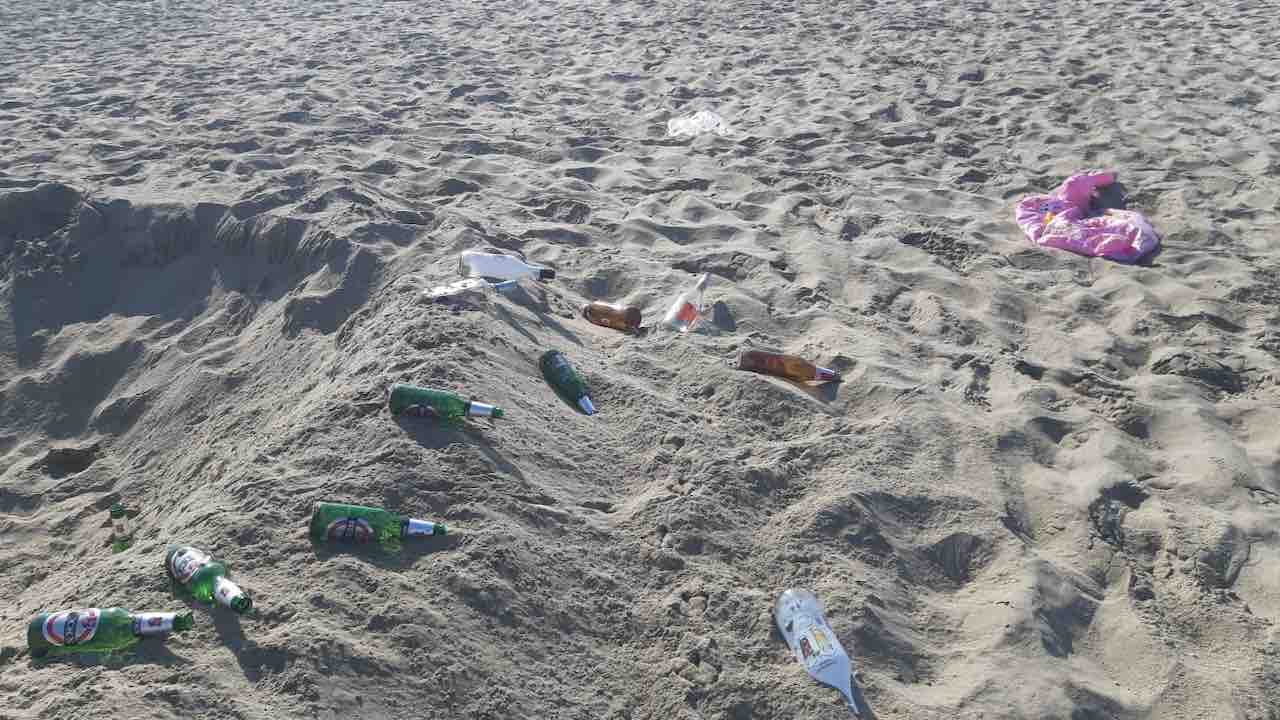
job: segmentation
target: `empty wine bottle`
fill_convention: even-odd
[[[442,536],[448,532],[445,524],[404,517],[382,509],[340,503],[318,502],[314,509],[309,531],[312,540],[319,543],[330,542],[363,544],[374,543],[390,548],[398,547],[402,539],[427,536]]]
[[[545,379],[560,397],[579,408],[587,415],[593,415],[595,410],[584,382],[579,374],[559,350],[551,350],[543,354],[540,359],[540,368]]]
[[[485,277],[503,280],[515,280],[526,277],[538,280],[547,280],[555,278],[555,271],[545,267],[528,264],[518,258],[503,254],[472,251],[463,251],[460,256],[460,273],[469,277]]]
[[[120,552],[131,547],[133,534],[125,506],[117,501],[110,508],[109,513],[112,525],[112,546],[113,552]]]
[[[214,559],[205,552],[190,546],[171,546],[166,553],[165,567],[169,577],[187,594],[208,606],[216,602],[242,615],[252,609],[253,603],[240,587],[228,579],[228,571],[224,563]]]
[[[837,371],[815,365],[800,357],[754,350],[748,350],[740,353],[738,365],[740,369],[787,378],[799,382],[840,380]]]
[[[421,417],[434,417],[447,422],[456,423],[467,417],[478,417],[503,418],[503,409],[488,404],[466,399],[455,393],[444,390],[415,386],[403,383],[392,384],[389,394],[388,405],[392,415],[404,413]]]
[[[594,301],[583,306],[582,313],[585,318],[595,324],[626,332],[634,332],[639,330],[642,320],[641,312],[638,308],[617,304]]]
[[[861,717],[861,712],[852,692],[851,663],[845,650],[824,617],[822,605],[811,591],[798,589],[788,589],[781,594],[775,604],[774,612],[776,624],[797,660],[815,680],[835,688],[842,693],[850,709],[855,716]]]
[[[187,630],[194,626],[193,614],[189,612],[184,614],[161,612],[132,613],[120,608],[90,608],[39,614],[29,622],[27,635],[28,647],[32,657],[39,658],[49,655],[92,652],[106,653],[127,648],[137,643],[143,637]]]
[[[687,289],[681,293],[673,303],[663,320],[663,324],[682,333],[687,333],[694,325],[705,311],[704,295],[709,281],[709,274],[704,273]]]

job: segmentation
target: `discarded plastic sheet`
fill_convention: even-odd
[[[1030,240],[1038,245],[1066,250],[1089,257],[1102,257],[1124,263],[1134,263],[1151,253],[1159,246],[1160,239],[1146,218],[1138,212],[1118,209],[1106,209],[1099,212],[1093,212],[1092,201],[1099,188],[1112,184],[1117,174],[1110,171],[1091,171],[1071,176],[1050,194],[1027,197],[1019,201],[1015,210],[1015,220]]]
[[[670,119],[667,126],[668,135],[673,137],[686,136],[694,136],[707,133],[713,133],[720,136],[725,136],[731,134],[731,129],[723,118],[713,112],[702,110],[689,115]]]

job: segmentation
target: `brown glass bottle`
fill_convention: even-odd
[[[738,365],[740,369],[787,378],[799,382],[839,380],[839,375],[835,371],[814,365],[800,357],[754,350],[750,350],[740,353]]]
[[[598,325],[615,329],[625,332],[634,332],[639,330],[642,319],[641,312],[638,308],[617,304],[594,301],[582,307],[582,315],[591,322]]]

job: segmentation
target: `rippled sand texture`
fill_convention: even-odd
[[[0,676],[0,718],[459,718],[752,719],[845,717],[836,693],[809,682],[771,625],[771,599],[790,584],[814,588],[854,659],[876,718],[1277,718],[1280,610],[1280,285],[1280,21],[1267,3],[824,2],[416,3],[383,1],[9,2],[0,5]],[[176,609],[160,567],[166,543],[192,541],[226,558],[261,612],[243,621],[198,609],[196,630],[119,660],[33,664],[25,652],[25,622],[38,611],[81,606]],[[1012,202],[1087,166],[1118,169],[1130,207],[1148,213],[1166,246],[1148,267],[1127,267],[1028,246],[1012,222]],[[458,534],[391,558],[313,550],[304,533],[312,502],[345,499],[448,522]],[[516,250],[559,271],[555,282],[455,307],[418,303],[421,290],[453,277],[460,249]],[[714,317],[689,336],[632,338],[583,322],[576,307],[597,298],[641,304],[652,321],[698,272],[710,272]],[[451,387],[508,409],[505,420],[457,431],[387,416],[384,392],[393,380]],[[793,351],[846,374],[844,384],[811,389],[733,370],[727,361],[746,346]],[[537,356],[555,346],[585,372],[599,416],[575,415],[540,379]],[[667,119],[704,108],[721,114],[736,131],[728,138],[666,139]],[[135,548],[113,556],[105,508],[120,497],[138,509]]]

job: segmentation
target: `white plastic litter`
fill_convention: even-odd
[[[675,137],[688,135],[693,136],[710,132],[722,136],[730,135],[731,130],[725,120],[715,113],[703,110],[690,115],[669,120],[667,125],[668,135]]]

